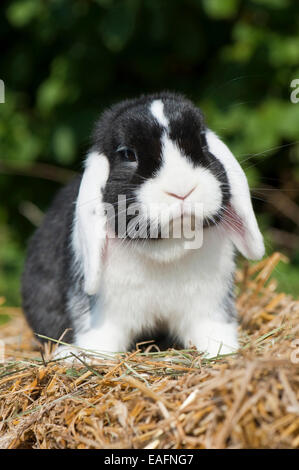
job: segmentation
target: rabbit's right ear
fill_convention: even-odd
[[[103,154],[93,151],[87,157],[76,204],[73,234],[73,246],[77,260],[81,265],[83,269],[84,279],[84,291],[89,295],[93,295],[97,293],[99,289],[102,270],[102,264],[103,252],[106,244],[107,230],[106,224],[107,220],[103,200],[102,191],[106,184],[109,174],[109,163],[107,157]]]

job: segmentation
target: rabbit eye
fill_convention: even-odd
[[[132,149],[125,147],[121,147],[117,149],[117,152],[121,157],[124,160],[135,163],[137,162],[137,157],[136,152]]]

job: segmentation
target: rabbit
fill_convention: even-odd
[[[188,99],[180,94],[165,91],[142,96],[113,105],[103,112],[95,126],[91,146],[84,164],[84,171],[59,192],[30,242],[22,280],[22,298],[25,315],[34,332],[58,340],[65,331],[63,341],[80,348],[113,353],[127,351],[135,345],[137,338],[156,338],[162,335],[168,346],[174,343],[184,348],[194,346],[207,357],[233,353],[238,350],[238,321],[234,299],[234,280],[236,251],[249,259],[260,259],[264,254],[264,243],[253,210],[246,176],[232,153],[216,134],[206,126],[202,112]],[[189,210],[202,237],[201,246],[193,246],[185,236],[172,237],[175,220],[181,222]],[[120,195],[139,210],[137,218],[121,207]],[[170,235],[162,237],[162,228],[171,226]],[[196,204],[202,209],[192,214],[192,205]],[[127,230],[134,222],[139,231]],[[153,226],[155,234],[150,237]],[[146,210],[153,205],[152,212]]]

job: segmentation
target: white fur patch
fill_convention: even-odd
[[[162,127],[168,128],[169,124],[169,122],[164,113],[164,105],[162,101],[160,100],[156,100],[152,102],[150,108],[152,114]]]
[[[258,227],[251,201],[249,188],[245,174],[238,162],[228,148],[211,130],[206,131],[206,137],[209,149],[212,154],[221,161],[226,171],[230,185],[231,193],[231,202],[232,206],[242,223],[244,230],[243,236],[235,230],[231,230],[231,237],[237,248],[246,258],[253,259],[260,259],[264,254],[265,250],[262,235]]]
[[[76,344],[83,348],[114,352],[126,350],[134,337],[142,332],[154,329],[159,322],[165,323],[171,333],[189,347],[191,343],[211,356],[216,355],[222,344],[221,353],[229,352],[238,347],[237,336],[237,324],[227,322],[227,313],[224,306],[224,301],[230,282],[230,274],[234,270],[233,247],[229,239],[223,237],[216,227],[206,230],[205,241],[200,250],[185,250],[183,255],[178,259],[173,259],[169,251],[170,258],[165,262],[144,256],[141,241],[140,249],[136,249],[136,245],[116,239],[109,239],[105,268],[102,275],[99,302],[92,307],[93,327],[86,333],[77,332]],[[167,250],[168,240],[152,241],[151,248],[152,252]],[[181,240],[174,240],[177,245],[181,245]]]
[[[197,203],[202,204],[204,217],[210,217],[217,213],[221,206],[222,194],[220,183],[215,177],[209,169],[202,167],[194,167],[192,161],[182,154],[176,143],[171,140],[165,131],[162,137],[162,165],[158,173],[143,184],[138,191],[137,196],[139,201],[145,206],[151,206],[151,221],[160,217],[162,224],[169,219],[169,211],[173,209],[175,205],[181,206],[182,202],[180,202],[168,193],[172,193],[182,197],[192,191],[186,199],[186,203],[193,204]]]
[[[90,295],[96,294],[100,286],[100,280],[102,268],[101,256],[106,242],[106,220],[102,198],[102,189],[105,185],[109,174],[109,162],[105,155],[95,152],[91,152],[87,157],[85,169],[82,179],[76,206],[76,212],[73,233],[73,246],[77,261],[83,265],[84,277],[84,291]]]
[[[237,326],[235,322],[229,323],[222,321],[218,321],[212,318],[210,319],[202,318],[192,324],[192,331],[189,332],[191,339],[190,343],[195,345],[197,349],[206,353],[205,356],[210,358],[218,355],[223,355],[233,353],[237,351],[239,347],[237,333]],[[189,347],[186,343],[185,347]]]

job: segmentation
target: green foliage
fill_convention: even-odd
[[[19,284],[19,279],[21,275],[23,260],[23,251],[18,243],[13,239],[12,234],[8,231],[7,227],[2,221],[0,236],[0,293],[5,296],[8,302],[13,305],[17,305],[20,303]]]
[[[227,1],[219,0],[203,0],[203,7],[208,16],[217,19],[226,19],[233,18],[237,15],[238,7],[240,3],[240,0],[225,0]]]
[[[89,138],[94,121],[104,107],[120,99],[167,88],[185,93],[204,110],[208,124],[227,142],[245,169],[252,188],[261,188],[265,183],[283,191],[294,204],[298,204],[299,160],[299,106],[290,102],[290,82],[299,76],[299,20],[297,3],[290,0],[92,0],[53,0],[46,2],[31,0],[13,0],[1,2],[0,31],[2,48],[0,78],[4,80],[6,88],[6,104],[0,104],[0,295],[5,295],[10,303],[19,303],[18,287],[26,243],[34,227],[20,208],[24,201],[30,201],[42,210],[46,209],[61,180],[57,177],[57,184],[41,178],[39,165],[46,164],[78,171],[89,144]],[[275,242],[270,235],[269,226],[291,234],[298,234],[298,226],[283,210],[277,211],[267,200],[267,191],[256,194],[255,206],[271,249],[280,249],[291,257],[292,265],[282,267],[281,287],[298,295],[299,272],[298,247]]]
[[[280,263],[280,264],[275,270],[273,274],[276,280],[278,281],[280,289],[284,292],[294,295],[298,297],[299,273],[298,275],[299,266],[298,268],[298,261],[297,264],[289,265]]]
[[[12,318],[8,315],[4,314],[0,314],[0,326],[4,324],[9,322],[11,319]]]

